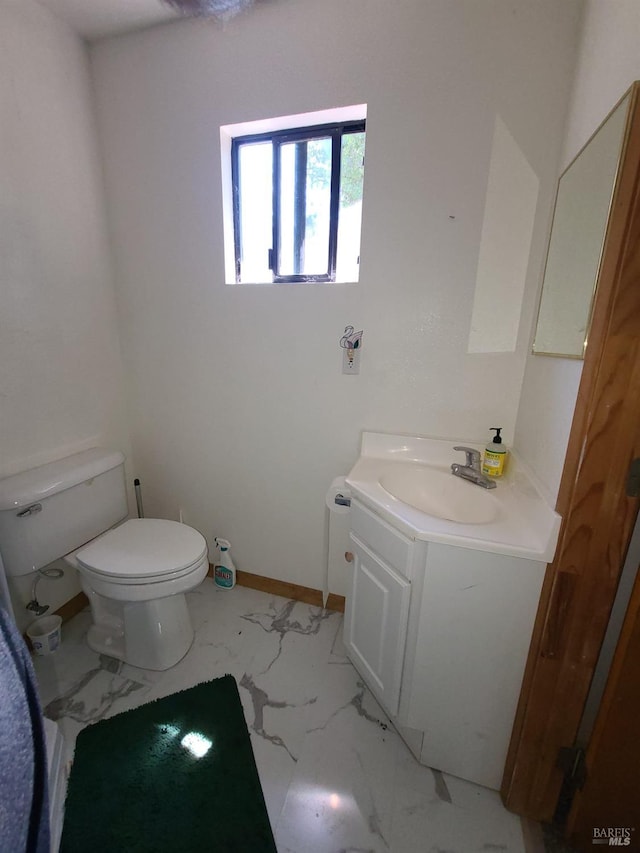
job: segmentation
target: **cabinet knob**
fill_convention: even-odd
[[[348,551],[346,551],[344,555],[346,561],[349,563],[353,562],[354,558],[354,556],[352,552]]]

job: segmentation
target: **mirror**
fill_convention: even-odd
[[[602,124],[562,175],[559,181],[533,348],[533,353],[538,354],[583,359],[586,346],[592,306],[623,143],[630,98],[628,93]]]

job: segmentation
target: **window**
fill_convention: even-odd
[[[234,282],[241,283],[286,282],[357,282],[359,275],[360,234],[364,170],[365,118],[328,123],[264,130],[257,133],[233,134],[233,128],[228,128],[230,141],[233,223]]]

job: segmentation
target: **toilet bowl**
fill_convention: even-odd
[[[146,669],[163,670],[175,665],[189,650],[194,636],[184,594],[199,585],[208,571],[207,545],[203,536],[192,528],[174,521],[144,518],[130,520],[100,536],[65,557],[78,571],[83,589],[91,604],[93,623],[87,637],[88,644],[97,652],[121,659],[132,665]]]
[[[176,664],[188,652],[194,637],[185,595],[203,580],[208,570],[207,544],[203,536],[193,528],[173,521],[149,518],[127,520],[128,508],[124,471],[124,455],[119,451],[92,448],[0,480],[0,556],[9,577],[26,577],[61,557],[78,570],[81,584],[91,606],[93,623],[88,633],[88,644],[96,651],[145,669],[164,670]]]

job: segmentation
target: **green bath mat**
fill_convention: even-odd
[[[61,853],[195,853],[272,853],[276,851],[236,682],[229,674],[89,726],[79,734],[68,790]]]

